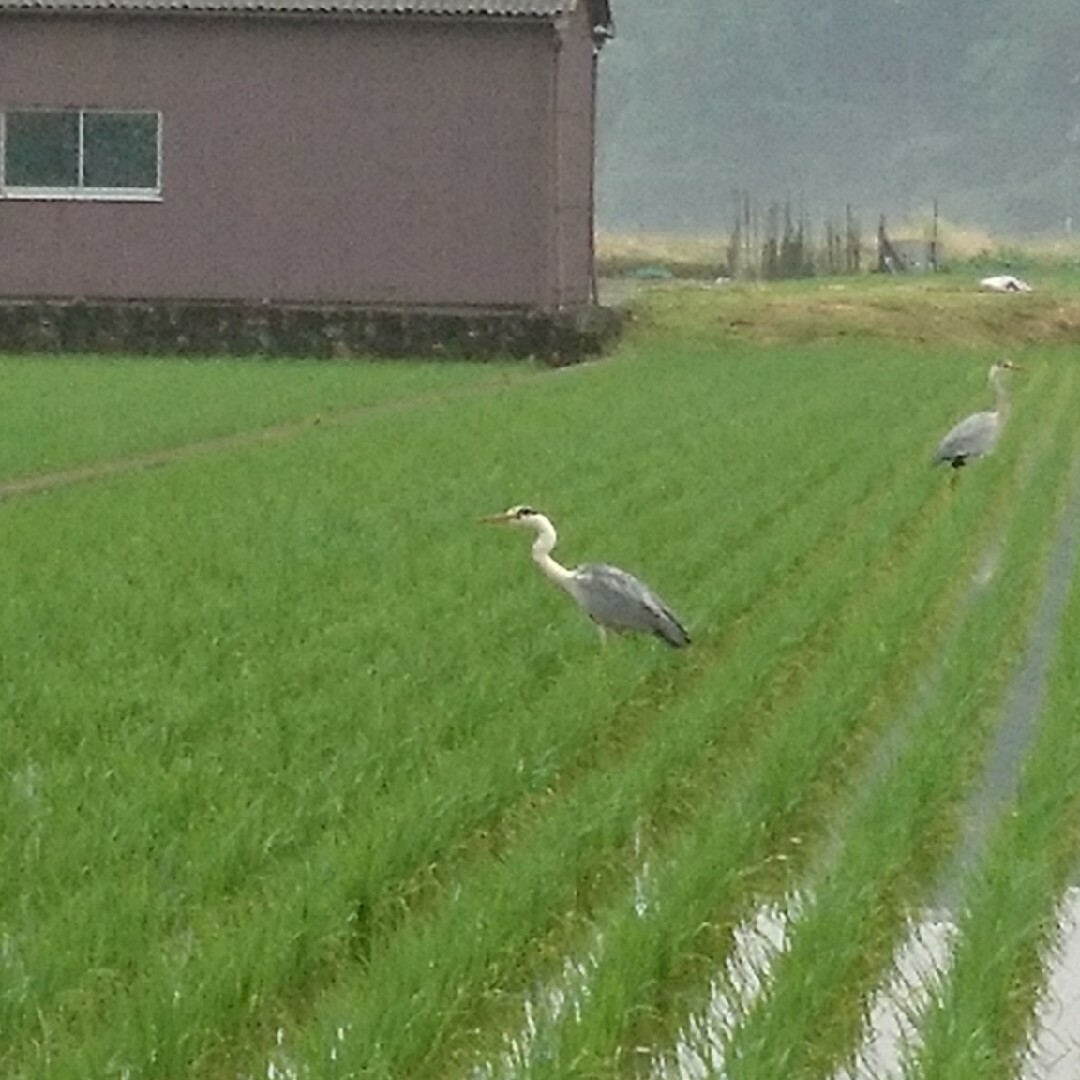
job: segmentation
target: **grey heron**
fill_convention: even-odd
[[[971,459],[981,457],[992,452],[998,440],[1007,415],[1008,401],[1003,381],[1006,372],[1023,369],[1007,359],[991,365],[988,376],[988,381],[995,394],[996,404],[994,409],[973,413],[956,424],[943,438],[934,455],[933,464],[948,462],[954,470],[962,467]]]
[[[608,564],[590,563],[570,570],[554,560],[551,553],[557,541],[556,530],[548,517],[529,506],[517,505],[502,513],[483,517],[483,523],[506,524],[531,529],[536,536],[531,550],[533,560],[547,577],[571,595],[598,627],[603,641],[607,631],[639,631],[654,634],[673,647],[683,647],[691,642],[688,633],[679,620],[655,592],[633,575]]]

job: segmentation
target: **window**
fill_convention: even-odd
[[[154,199],[160,196],[161,113],[151,111],[113,111],[82,109],[15,109],[2,115],[2,159],[0,163],[0,193],[9,197],[56,198]]]

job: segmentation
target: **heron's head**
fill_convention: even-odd
[[[527,505],[516,505],[501,513],[485,516],[480,519],[483,523],[496,524],[505,524],[531,527],[535,527],[542,521],[546,520],[545,516],[534,508]]]
[[[1008,359],[1004,359],[998,361],[991,366],[989,373],[989,379],[992,381],[1005,372],[1023,370],[1022,366]]]

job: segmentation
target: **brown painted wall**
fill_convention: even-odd
[[[161,297],[444,305],[517,305],[545,307],[588,300],[588,247],[582,216],[592,175],[591,104],[569,101],[581,89],[582,23],[567,28],[560,51],[552,25],[524,20],[496,24],[391,20],[0,15],[0,106],[142,107],[163,111],[163,200],[155,203],[0,200],[0,296]],[[554,146],[571,161],[554,162]]]
[[[555,80],[554,110],[556,119],[554,151],[549,160],[553,171],[554,223],[552,246],[558,260],[559,304],[573,304],[591,296],[593,269],[593,195],[595,124],[594,50],[586,5],[581,4],[573,15],[563,35]]]

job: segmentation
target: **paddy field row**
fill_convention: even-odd
[[[0,726],[0,1005],[0,1073],[14,1077],[599,1077],[630,1076],[833,1077],[857,1066],[871,1001],[893,974],[910,927],[947,894],[955,944],[917,1023],[922,1038],[896,1066],[921,1077],[1011,1077],[1031,1032],[1058,907],[1077,857],[1076,661],[1065,643],[1080,612],[1074,586],[1051,621],[1041,618],[1049,579],[1068,589],[1058,551],[1075,503],[1080,366],[1062,347],[1019,343],[1012,416],[998,452],[951,482],[928,458],[950,422],[987,402],[985,344],[935,348],[890,337],[772,344],[711,333],[706,298],[665,293],[643,306],[625,342],[611,359],[571,371],[435,365],[182,365],[8,361],[0,474],[15,479],[176,449],[152,468],[112,469],[0,503],[0,571],[5,581]],[[685,652],[630,637],[601,650],[587,621],[531,567],[526,537],[481,528],[477,516],[527,500],[555,519],[564,562],[606,559],[644,576],[686,620],[695,641]],[[1025,739],[995,800],[982,796],[1035,631],[1044,624],[1039,696],[1026,698]],[[768,910],[783,928],[752,993],[731,985],[743,931]]]

